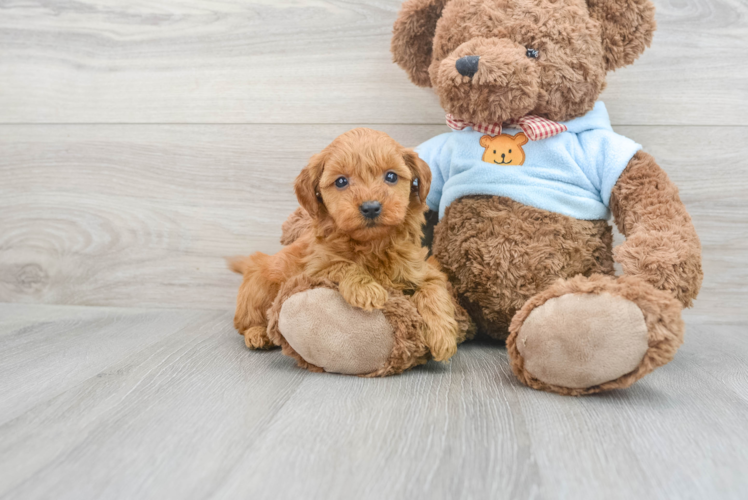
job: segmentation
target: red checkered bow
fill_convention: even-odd
[[[529,140],[535,141],[551,137],[568,130],[565,125],[534,115],[528,115],[518,120],[506,123],[510,126],[518,126],[525,134]],[[449,127],[455,130],[462,130],[467,127],[471,127],[478,132],[495,136],[501,134],[502,130],[502,124],[496,123],[488,125],[484,124],[476,124],[456,119],[452,114],[446,114],[446,121]]]

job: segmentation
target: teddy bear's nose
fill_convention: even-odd
[[[478,70],[479,64],[480,56],[464,56],[456,61],[456,69],[461,75],[466,76],[472,78]]]

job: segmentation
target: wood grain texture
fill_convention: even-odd
[[[232,308],[240,279],[227,271],[223,257],[255,251],[277,252],[281,224],[297,205],[292,188],[293,179],[309,157],[351,125],[195,126],[70,126],[0,126],[0,252],[0,301],[60,304],[153,307]],[[717,320],[742,312],[748,291],[748,128],[711,127],[620,127],[616,130],[645,145],[680,187],[682,197],[692,215],[704,247],[705,284],[694,311]],[[379,127],[404,144],[414,145],[446,130],[443,126],[390,126]]]
[[[706,278],[695,308],[686,312],[686,342],[674,361],[627,390],[578,399],[537,392],[520,385],[510,372],[504,348],[479,342],[463,345],[450,365],[429,364],[401,376],[380,380],[307,373],[277,352],[249,352],[232,329],[231,314],[239,278],[225,270],[224,256],[279,249],[280,224],[296,205],[291,182],[309,157],[358,122],[386,131],[405,145],[415,145],[445,130],[443,114],[431,90],[415,88],[389,58],[390,29],[402,0],[74,0],[0,0],[0,499],[237,498],[267,499],[676,498],[748,498],[748,336],[745,306],[748,295],[748,4],[743,0],[655,0],[659,28],[652,47],[634,66],[611,73],[604,97],[617,131],[645,145],[679,186],[703,243]]]
[[[431,89],[418,89],[409,83],[404,73],[392,63],[389,48],[391,28],[402,0],[256,0],[252,1],[174,0],[119,2],[112,0],[81,0],[69,2],[0,0],[0,123],[443,123],[443,114]],[[659,28],[652,47],[636,64],[611,74],[605,98],[616,124],[635,125],[697,124],[743,125],[748,111],[748,5],[742,0],[655,0]]]
[[[580,399],[537,392],[520,385],[511,374],[503,347],[479,342],[464,345],[449,366],[432,363],[400,376],[376,380],[305,372],[278,352],[250,352],[232,330],[230,313],[131,310],[0,305],[0,392],[4,399],[29,399],[25,407],[0,406],[0,498],[118,499],[127,498],[377,499],[382,498],[559,498],[600,499],[745,498],[748,493],[748,426],[748,382],[744,360],[748,354],[745,326],[690,324],[686,343],[674,361],[629,389]],[[21,340],[33,347],[12,368],[16,382],[6,378],[8,359],[16,363]],[[136,341],[119,338],[130,334],[153,337],[138,348],[112,349]],[[35,355],[64,344],[66,356]],[[78,324],[71,329],[69,311],[75,311]],[[42,373],[46,373],[46,385],[32,382]]]

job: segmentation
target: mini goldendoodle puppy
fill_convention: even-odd
[[[246,345],[254,350],[276,346],[268,335],[268,311],[284,283],[301,274],[338,283],[339,292],[349,305],[368,311],[382,309],[388,299],[388,289],[404,292],[422,317],[420,336],[434,360],[445,361],[455,354],[461,333],[455,318],[455,306],[448,290],[446,277],[432,260],[426,261],[427,250],[421,244],[426,199],[431,181],[430,169],[412,150],[404,148],[385,133],[359,128],[341,135],[320,153],[314,156],[296,179],[295,190],[301,207],[292,219],[295,232],[289,239],[289,244],[273,256],[260,253],[231,261],[231,268],[245,277],[238,293],[235,327],[245,338]]]

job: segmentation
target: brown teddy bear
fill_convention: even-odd
[[[655,26],[653,6],[649,0],[407,0],[394,26],[393,57],[416,85],[434,87],[454,131],[432,139],[415,149],[432,169],[433,179],[428,205],[439,214],[432,249],[479,331],[506,342],[513,370],[522,382],[536,389],[578,395],[627,386],[671,360],[683,339],[682,306],[690,306],[702,283],[700,243],[677,190],[665,173],[638,144],[613,132],[604,105],[596,100],[605,86],[606,72],[632,63],[650,43]],[[606,221],[611,213],[626,241],[613,251],[611,227]],[[614,259],[623,267],[623,277],[614,276]]]
[[[690,306],[699,291],[702,276],[699,240],[674,184],[640,145],[613,132],[604,104],[596,102],[605,85],[606,72],[632,63],[650,43],[655,26],[653,5],[647,0],[406,0],[396,22],[392,44],[394,59],[417,85],[434,87],[454,131],[428,141],[416,149],[432,170],[429,220],[441,219],[426,234],[433,233],[433,254],[449,277],[455,294],[481,333],[506,341],[512,368],[520,380],[532,388],[577,396],[627,386],[671,360],[683,339],[682,306]],[[397,306],[403,299],[393,294],[383,310],[385,322],[353,315],[332,284],[302,281],[280,293],[270,313],[272,323],[287,337],[307,339],[318,366],[334,372],[348,352],[356,352],[361,369],[347,368],[346,373],[385,375],[399,372],[424,361],[421,345],[411,344],[417,355],[409,355],[400,338],[417,339],[412,329],[421,321],[414,310]],[[291,217],[284,230],[288,242],[305,222],[303,213]],[[627,240],[613,251],[610,214]],[[623,267],[623,277],[614,276],[614,259]],[[304,355],[288,350],[304,365]],[[469,338],[468,323],[462,317],[463,330]]]

